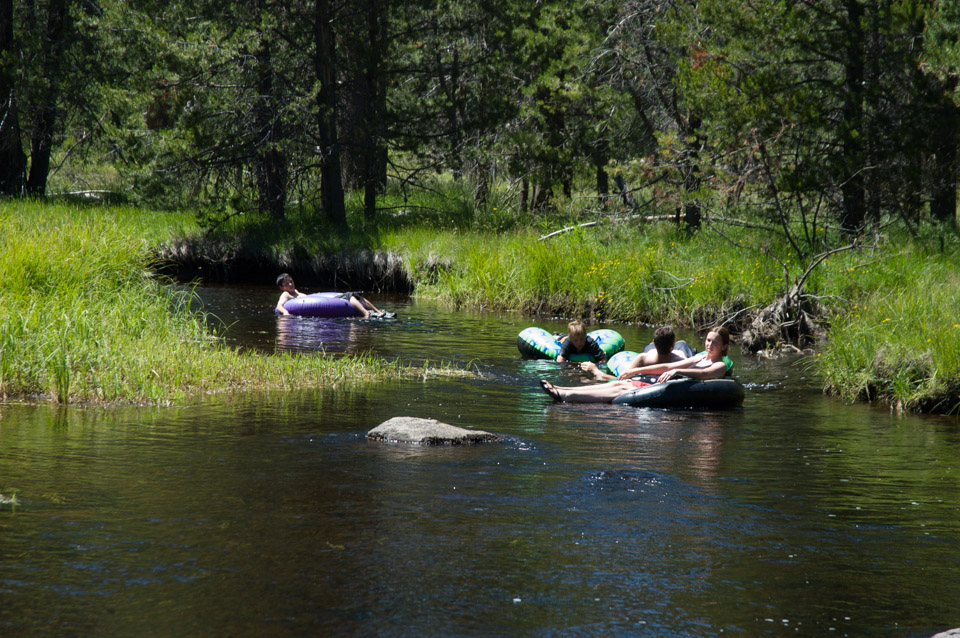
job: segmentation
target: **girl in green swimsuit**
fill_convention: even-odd
[[[676,362],[650,365],[632,369],[625,372],[616,380],[600,384],[576,387],[561,387],[552,385],[548,380],[540,379],[540,387],[557,401],[610,403],[616,397],[641,385],[650,385],[650,380],[636,381],[630,379],[640,375],[658,375],[654,383],[662,383],[679,376],[702,380],[720,378],[726,375],[733,364],[727,356],[730,338],[728,330],[723,326],[712,330],[706,335],[704,352]]]

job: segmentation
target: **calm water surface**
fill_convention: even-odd
[[[925,636],[960,624],[960,425],[954,418],[905,416],[824,398],[799,359],[763,363],[733,352],[737,374],[749,389],[743,409],[723,412],[639,410],[623,406],[554,405],[536,386],[538,375],[569,384],[584,380],[575,370],[518,358],[516,333],[533,322],[518,315],[450,311],[427,301],[372,296],[376,304],[400,312],[399,320],[372,322],[274,317],[274,288],[202,287],[197,294],[224,325],[229,343],[265,351],[373,352],[410,362],[441,361],[474,367],[478,378],[383,384],[366,388],[253,395],[174,408],[75,409],[0,405],[0,495],[16,493],[19,506],[0,505],[0,636],[42,635],[213,636],[786,636]],[[395,414],[427,417],[502,434],[505,444],[470,448],[415,448],[369,443],[364,432]],[[634,350],[651,340],[652,327],[615,325]],[[564,330],[564,320],[534,322],[548,329]]]

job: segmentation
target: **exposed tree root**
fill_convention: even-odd
[[[780,349],[784,346],[789,346],[803,348],[811,345],[825,336],[827,327],[822,306],[814,297],[802,294],[797,285],[793,286],[790,291],[755,314],[741,335],[741,345],[744,350],[754,353]]]

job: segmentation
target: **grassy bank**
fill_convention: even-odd
[[[242,354],[224,346],[206,327],[202,317],[190,309],[190,295],[172,291],[152,274],[149,263],[152,246],[174,233],[190,232],[193,218],[115,207],[82,207],[18,202],[0,204],[0,373],[0,396],[8,400],[49,400],[63,402],[168,402],[203,394],[242,390],[282,389],[425,374],[422,369],[415,370],[371,356],[333,358],[315,356]]]
[[[842,282],[839,291],[855,301],[837,309],[832,319],[829,342],[817,356],[815,367],[824,376],[826,389],[847,399],[880,400],[909,411],[960,413],[960,263],[958,245],[955,240],[941,252],[916,243],[905,242],[885,252],[872,264],[853,273]]]
[[[700,236],[690,238],[665,224],[639,229],[632,227],[587,228],[539,242],[540,231],[520,230],[504,234],[484,233],[468,234],[422,230],[399,231],[384,237],[384,246],[404,255],[420,295],[436,297],[455,304],[621,321],[670,322],[686,326],[700,325],[770,299],[782,284],[782,274],[773,262]],[[437,254],[446,258],[447,267],[436,268]]]
[[[719,320],[742,322],[785,291],[805,269],[765,232],[737,231],[738,247],[705,230],[692,238],[662,225],[642,228],[592,228],[538,242],[538,232],[518,231],[507,234],[469,234],[415,230],[399,231],[384,238],[385,246],[404,255],[418,283],[418,294],[434,296],[458,304],[624,321],[667,322],[698,329]],[[910,411],[960,412],[960,243],[952,234],[941,244],[938,238],[887,237],[874,248],[837,254],[822,263],[807,280],[804,290],[818,297],[829,338],[818,345],[812,367],[824,380],[825,390],[849,400],[880,400]],[[434,268],[437,253],[446,257],[448,268]]]
[[[211,240],[236,244],[263,257],[262,265],[279,255],[315,255],[369,247],[398,254],[417,295],[444,300],[452,305],[621,322],[669,323],[700,329],[721,319],[737,327],[784,292],[805,269],[778,235],[763,230],[707,227],[691,236],[666,223],[603,224],[540,240],[545,232],[588,219],[566,210],[561,216],[520,219],[502,210],[498,199],[479,212],[462,203],[445,215],[441,196],[435,201],[398,201],[376,229],[340,235],[292,211],[284,234],[280,226],[236,217]],[[353,377],[381,378],[405,372],[380,360],[242,356],[221,347],[186,306],[187,299],[171,295],[148,273],[148,252],[162,240],[196,234],[192,219],[114,208],[80,209],[7,204],[2,209],[3,308],[0,312],[0,390],[10,396],[70,397],[74,399],[161,401],[194,393],[248,387],[290,387],[300,385],[306,371],[320,384]],[[818,342],[810,366],[823,379],[825,390],[850,400],[865,399],[886,402],[908,410],[960,412],[960,241],[954,232],[918,237],[892,230],[874,246],[836,254],[819,265],[805,283],[805,291],[818,297],[828,338]]]
[[[362,246],[398,254],[417,295],[440,299],[454,305],[621,322],[669,323],[700,329],[719,320],[743,327],[758,311],[784,294],[811,262],[801,263],[778,232],[734,226],[719,229],[710,225],[692,236],[680,231],[671,223],[606,223],[539,240],[547,232],[593,219],[572,209],[521,219],[502,191],[481,210],[466,203],[470,193],[440,182],[434,190],[411,200],[389,192],[382,203],[385,209],[376,231],[342,236],[325,231],[316,221],[291,214],[290,233],[263,232],[257,221],[237,218],[221,237],[262,255],[333,254]],[[930,228],[925,238],[892,229],[872,246],[835,254],[819,265],[805,281],[804,291],[818,299],[822,327],[828,330],[828,339],[818,341],[811,367],[824,381],[825,390],[850,400],[865,399],[887,402],[907,410],[960,412],[960,300],[960,242],[955,232]],[[358,202],[353,202],[351,227],[360,228]]]

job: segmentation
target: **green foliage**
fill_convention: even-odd
[[[849,400],[870,399],[892,403],[903,409],[959,413],[960,407],[960,268],[957,237],[952,237],[946,252],[910,242],[862,267],[848,266],[847,294],[856,294],[849,308],[840,309],[833,315],[829,344],[816,358],[816,368],[823,375],[827,389]]]
[[[648,227],[639,230],[627,227],[575,231],[540,242],[531,230],[519,230],[504,234],[439,232],[425,229],[400,230],[383,236],[383,246],[402,253],[418,285],[418,294],[446,299],[453,304],[580,316],[593,316],[613,321],[674,322],[684,326],[704,324],[775,295],[783,286],[781,276],[755,256],[718,245],[712,250],[668,227]],[[757,237],[751,240],[759,245],[763,238]]]
[[[951,83],[956,87],[958,75],[960,71],[960,25],[960,6],[950,0],[933,0],[927,9],[924,34],[925,48],[924,63],[944,81]]]
[[[212,392],[314,386],[335,382],[423,375],[423,371],[370,356],[340,358],[291,355],[271,356],[234,352],[209,332],[202,316],[191,311],[191,292],[165,285],[148,270],[151,248],[178,226],[168,217],[125,208],[50,206],[23,203],[0,205],[0,327],[0,395],[9,399],[67,402],[169,402]]]
[[[235,3],[229,8],[197,0],[177,2],[106,0],[73,6],[71,36],[47,43],[39,16],[53,3],[40,1],[33,12],[18,12],[11,59],[23,60],[15,75],[24,147],[52,84],[61,87],[50,183],[55,192],[111,189],[135,203],[199,210],[208,228],[240,213],[281,219],[289,213],[321,219],[321,168],[337,149],[348,197],[365,197],[366,214],[349,219],[364,234],[395,226],[396,212],[428,217],[437,174],[464,180],[464,206],[445,210],[453,226],[468,224],[471,197],[491,227],[507,230],[522,216],[563,219],[571,208],[605,210],[608,204],[596,198],[610,172],[644,195],[635,205],[713,214],[734,209],[752,221],[796,226],[795,251],[812,255],[823,249],[823,220],[838,220],[848,234],[898,215],[914,226],[955,219],[958,138],[956,8],[946,1],[796,3],[765,0],[744,4],[708,1],[591,0],[574,6],[553,0],[531,4],[509,0],[425,0],[400,4],[371,0],[362,7],[291,0]],[[313,25],[332,25],[339,101],[333,114],[317,103],[322,91]],[[317,138],[331,118],[340,127],[338,145]],[[43,71],[59,50],[71,62]]]
[[[710,164],[719,188],[739,201],[769,212],[769,219],[802,220],[808,231],[823,223],[816,221],[830,215],[849,233],[881,223],[884,215],[894,212],[917,224],[926,214],[918,193],[934,201],[933,216],[951,222],[956,214],[955,154],[944,147],[955,148],[956,110],[943,102],[953,89],[919,72],[926,55],[921,37],[925,2],[881,3],[785,3],[772,0],[739,5],[710,0],[699,4],[699,16],[713,28],[688,59],[681,59],[678,80],[683,101],[703,115],[706,146],[715,159]]]

